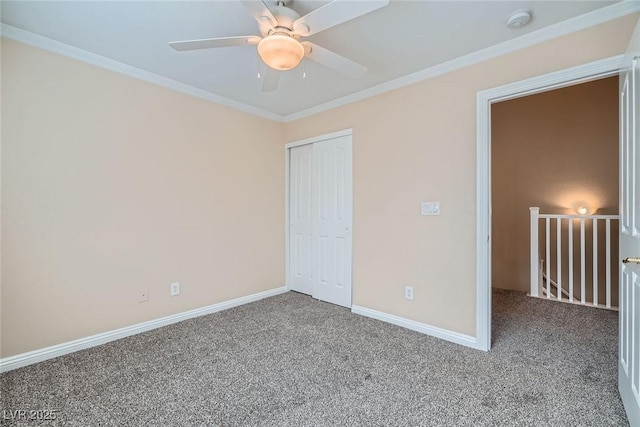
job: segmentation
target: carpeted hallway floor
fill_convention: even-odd
[[[396,426],[628,426],[617,390],[617,313],[529,298],[516,292],[494,291],[493,310],[493,350],[487,354],[353,314],[348,310],[291,292],[230,310],[186,321],[0,375],[2,425],[38,425],[32,422],[7,421],[8,411],[57,409],[57,420],[49,424],[76,426]]]

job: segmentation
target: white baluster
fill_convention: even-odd
[[[592,221],[593,227],[593,305],[597,306],[599,301],[598,300],[598,239],[597,235],[598,227],[598,221],[595,217]]]
[[[569,264],[568,268],[569,280],[569,301],[573,303],[573,290],[574,286],[573,275],[573,219],[569,218],[568,223],[568,256]]]
[[[550,241],[550,218],[547,217],[545,223],[546,221],[546,231],[545,229],[546,237],[546,278],[547,298],[550,298]]]
[[[610,219],[606,219],[606,307],[611,309],[611,228]]]
[[[580,235],[581,257],[581,303],[585,305],[585,296],[586,286],[585,279],[586,277],[585,268],[585,222],[584,218],[580,218]]]
[[[538,246],[539,242],[538,218],[539,212],[539,207],[530,207],[530,295],[537,297],[539,296],[540,277],[539,252]]]
[[[561,226],[562,222],[561,218],[557,218],[557,228],[556,232],[557,236],[557,267],[557,299],[561,301],[562,277],[562,268],[561,235]]]

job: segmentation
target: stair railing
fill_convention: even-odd
[[[612,305],[612,266],[618,268],[617,260],[612,260],[611,234],[612,222],[619,221],[619,215],[540,214],[539,207],[530,207],[530,296],[550,299],[611,309],[616,309]],[[574,223],[580,225],[576,231],[580,233],[579,242],[579,265],[578,276],[580,287],[579,298],[574,297]],[[598,292],[600,287],[598,267],[600,252],[604,250],[605,264],[605,304],[600,304]],[[592,227],[592,235],[590,242],[592,248],[591,261],[592,271],[587,275],[586,268],[588,256],[586,230],[588,223]],[[551,269],[552,253],[551,238],[552,228],[555,228],[555,272]],[[598,226],[604,222],[605,232],[604,244],[598,240]],[[540,230],[544,239],[544,253],[539,252]],[[567,274],[567,290],[563,286],[563,267]],[[590,300],[586,299],[588,281],[592,294]],[[562,232],[565,225],[567,232]],[[555,281],[551,276],[555,273]],[[551,292],[554,287],[556,292]],[[555,227],[551,226],[555,221]]]

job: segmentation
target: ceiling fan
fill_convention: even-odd
[[[365,1],[335,0],[301,17],[297,12],[286,6],[291,0],[278,0],[275,6],[268,7],[264,0],[239,0],[258,22],[261,36],[255,35],[214,38],[169,42],[172,48],[179,51],[238,46],[257,45],[258,53],[267,66],[261,91],[272,91],[277,88],[281,71],[293,69],[299,64],[303,57],[321,64],[340,73],[353,78],[361,77],[367,70],[364,66],[309,41],[300,41],[300,37],[306,37],[363,15],[387,5],[390,0],[369,0]]]

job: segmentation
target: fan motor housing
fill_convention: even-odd
[[[279,5],[271,8],[271,12],[275,17],[278,23],[273,23],[273,27],[267,24],[266,25],[260,24],[260,30],[263,36],[266,36],[274,32],[281,32],[284,30],[293,31],[293,24],[300,16],[297,12],[285,6]]]

